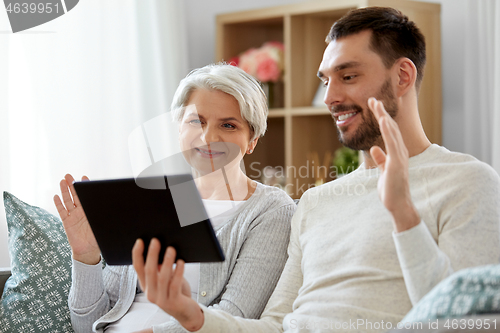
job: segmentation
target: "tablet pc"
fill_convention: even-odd
[[[159,259],[161,264],[167,246],[173,246],[176,250],[178,259],[182,259],[186,262],[216,262],[224,260],[224,255],[213,229],[191,174],[154,177],[88,181],[80,181],[74,182],[75,189],[106,263],[112,265],[127,265],[132,264],[132,248],[138,238],[144,239],[146,251],[150,241],[154,236],[160,240],[162,247]]]

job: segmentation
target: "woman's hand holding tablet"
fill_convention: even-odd
[[[144,263],[144,242],[140,239],[137,240],[132,251],[133,265],[137,273],[141,288],[146,294],[149,301],[156,304],[163,310],[177,319],[182,326],[190,331],[195,331],[200,329],[204,321],[204,317],[202,309],[195,300],[191,298],[191,290],[189,285],[184,277],[184,261],[181,259],[177,260],[175,269],[173,266],[176,256],[176,250],[172,247],[168,247],[166,251],[162,264],[158,264],[161,245],[159,241],[155,238],[151,240],[148,250],[146,261]]]

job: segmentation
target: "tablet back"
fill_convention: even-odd
[[[167,246],[174,246],[177,252],[177,259],[182,259],[186,262],[215,262],[224,260],[224,255],[204,208],[201,198],[190,174],[143,178],[137,181],[133,178],[127,179],[104,180],[75,182],[74,186],[86,215],[100,248],[102,255],[107,264],[114,265],[128,265],[132,263],[131,252],[137,238],[143,239],[147,248],[151,239],[155,237],[159,239],[162,245],[160,256],[161,263]]]

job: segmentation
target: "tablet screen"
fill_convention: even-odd
[[[145,241],[146,250],[152,237],[158,238],[162,245],[159,259],[161,264],[165,250],[169,246],[173,246],[177,252],[177,259],[182,259],[186,262],[215,262],[224,260],[224,255],[207,215],[194,181],[190,174],[140,178],[87,181],[74,182],[74,186],[93,232],[99,245],[103,257],[107,264],[114,265],[128,265],[132,263],[132,257],[131,252],[136,240],[140,238]]]

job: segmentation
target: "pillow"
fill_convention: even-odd
[[[4,192],[4,204],[6,213],[9,235],[9,248],[12,276],[6,281],[0,305],[0,326],[3,332],[32,332],[37,333],[74,332],[71,325],[68,304],[68,295],[71,284],[71,250],[64,231],[61,220],[43,209],[26,204],[8,192]]]
[[[425,296],[420,301],[406,316],[402,321],[403,323],[414,322],[421,322],[438,319],[445,318],[461,317],[467,315],[500,313],[500,265],[488,265],[465,269],[459,271],[442,281],[436,286]]]

